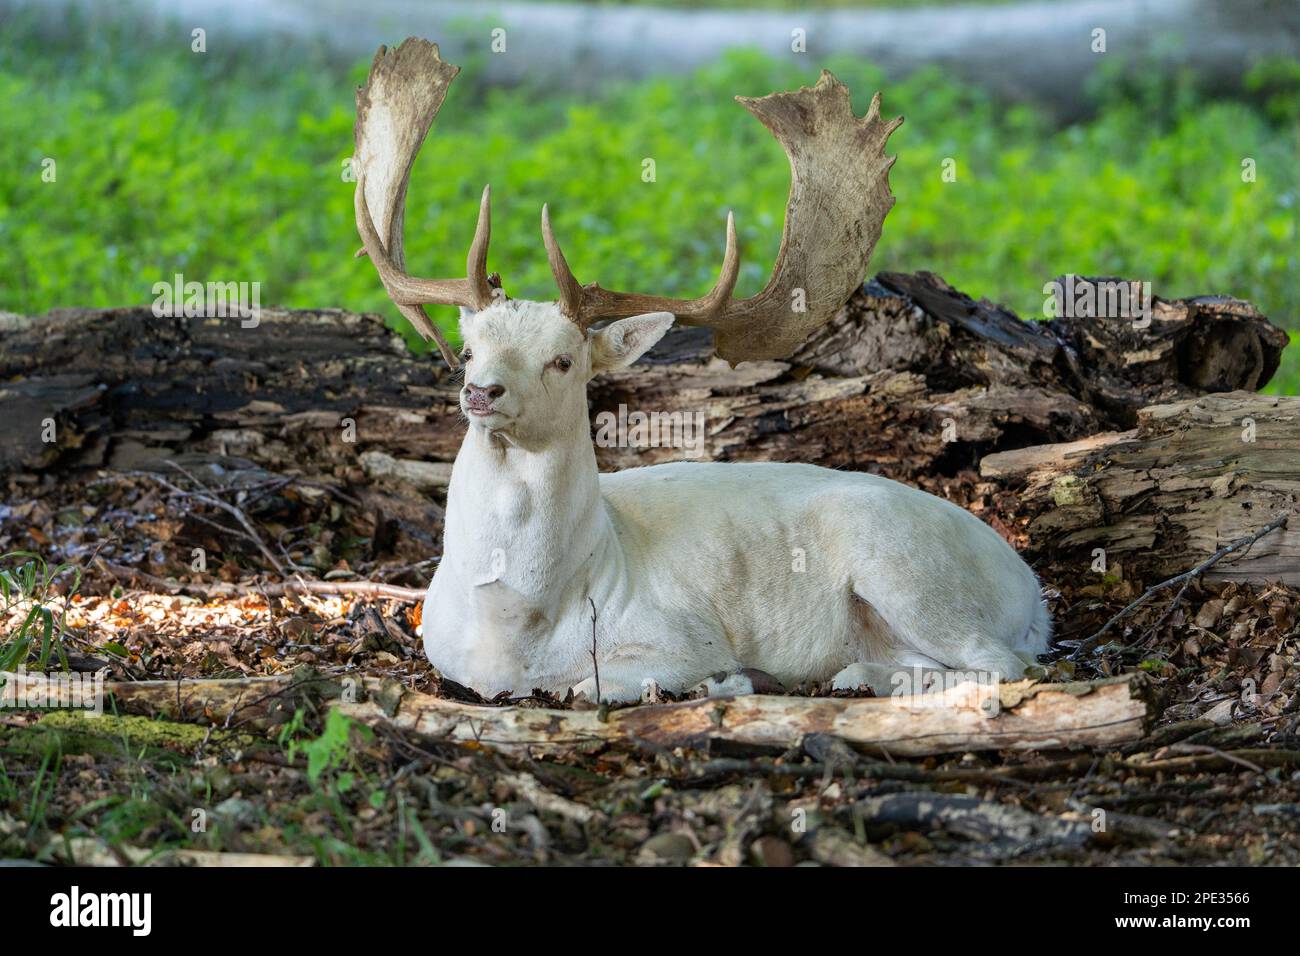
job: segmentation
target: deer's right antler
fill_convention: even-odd
[[[391,299],[424,338],[434,340],[451,368],[459,366],[452,350],[423,308],[425,304],[455,305],[477,310],[492,304],[492,289],[485,269],[490,235],[490,189],[483,190],[477,226],[467,259],[466,278],[424,280],[405,273],[403,242],[404,208],[410,169],[459,68],[441,60],[436,43],[410,37],[393,51],[381,46],[375,57],[366,85],[357,90],[353,169],[356,173],[355,214],[359,233]]]
[[[738,100],[772,132],[790,158],[792,176],[782,240],[771,278],[763,290],[746,300],[731,300],[739,266],[733,218],[728,214],[725,260],[714,289],[702,298],[687,300],[612,291],[595,284],[581,285],[572,273],[552,232],[547,209],[543,208],[543,236],[564,312],[584,329],[596,320],[654,311],[672,312],[682,324],[713,327],[717,354],[731,362],[787,357],[811,332],[830,320],[864,278],[866,266],[893,202],[887,174],[895,159],[884,155],[885,143],[902,118],[886,121],[881,118],[879,93],[874,97],[864,118],[853,115],[848,88],[825,70],[814,87]]]

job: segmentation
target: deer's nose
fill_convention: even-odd
[[[505,393],[506,389],[498,384],[483,386],[467,383],[465,387],[467,400],[472,404],[489,404]]]

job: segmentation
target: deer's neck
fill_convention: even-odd
[[[536,604],[551,606],[564,595],[583,590],[593,562],[609,560],[608,550],[617,540],[599,492],[598,473],[589,422],[583,417],[567,439],[538,451],[509,445],[480,428],[470,426],[455,462],[448,497],[442,565],[451,567],[462,584],[471,587],[497,581]]]

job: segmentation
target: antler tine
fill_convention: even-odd
[[[688,323],[703,324],[728,304],[738,278],[740,262],[733,213],[728,211],[726,230],[726,245],[722,267],[715,285],[704,297],[688,300],[617,292],[601,288],[598,284],[581,285],[573,274],[554,235],[550,221],[548,206],[544,204],[542,214],[542,233],[549,263],[560,293],[560,306],[563,313],[585,330],[594,322],[604,318],[617,318],[654,311],[669,311]]]
[[[412,165],[459,68],[441,60],[436,44],[410,37],[394,50],[380,46],[365,86],[358,89],[354,168],[357,179],[355,206],[356,222],[367,255],[373,261],[391,299],[425,339],[433,339],[451,368],[459,365],[440,330],[429,319],[423,307],[427,304],[455,305],[476,310],[489,306],[494,296],[486,268],[490,236],[490,187],[483,188],[475,234],[468,253],[465,278],[427,280],[406,273],[402,234],[407,185]]]
[[[387,292],[394,303],[400,307],[428,304],[445,304],[480,309],[491,303],[492,293],[486,270],[487,249],[490,236],[489,188],[484,188],[476,230],[467,258],[467,278],[429,279],[411,276],[398,267],[386,251],[373,223],[365,196],[364,174],[359,174],[355,200],[358,229],[363,240],[365,252],[374,263]]]
[[[584,322],[583,310],[584,290],[573,274],[554,234],[550,221],[548,204],[543,204],[541,216],[541,225],[544,243],[549,265],[558,288],[561,311],[571,320],[585,330],[589,322]]]
[[[487,261],[491,230],[490,215],[490,184],[486,184],[481,195],[479,213],[475,231],[467,257],[467,281],[470,286],[476,309],[484,308],[493,301],[493,290],[488,278]]]

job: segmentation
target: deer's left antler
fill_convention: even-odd
[[[435,340],[445,360],[453,369],[459,365],[447,341],[425,312],[423,304],[455,305],[477,310],[492,304],[492,290],[486,267],[490,230],[490,189],[483,190],[477,225],[467,258],[466,278],[422,279],[405,273],[403,241],[404,206],[411,167],[459,68],[441,60],[436,43],[410,37],[392,51],[382,46],[375,56],[366,85],[357,90],[353,169],[356,173],[355,214],[365,253],[372,259],[391,299],[424,338]]]
[[[584,328],[598,320],[654,311],[672,312],[683,324],[713,327],[717,354],[731,362],[786,357],[813,331],[831,318],[865,276],[866,267],[893,201],[887,174],[895,159],[884,155],[885,143],[902,118],[885,121],[880,116],[880,96],[877,92],[864,118],[853,115],[848,88],[825,70],[814,87],[757,98],[736,97],[772,132],[790,158],[792,177],[782,240],[771,278],[764,289],[748,300],[731,299],[739,267],[733,218],[728,214],[725,259],[715,288],[702,298],[686,300],[611,291],[594,284],[581,285],[570,270],[550,226],[548,210],[543,209],[542,232],[564,313]]]

